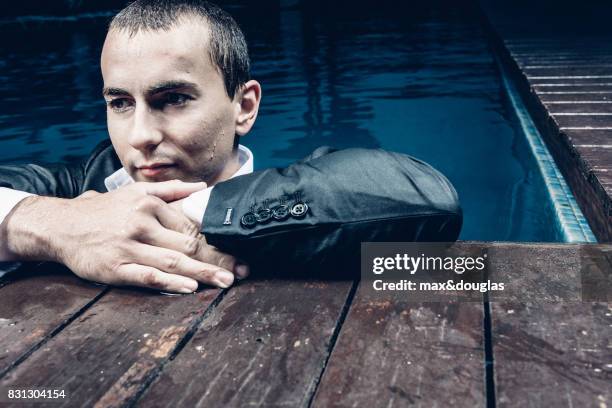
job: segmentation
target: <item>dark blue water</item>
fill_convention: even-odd
[[[257,125],[241,142],[254,150],[256,168],[285,165],[304,156],[319,145],[377,147],[407,153],[427,161],[447,175],[458,190],[464,209],[465,223],[461,238],[473,240],[557,241],[545,188],[507,103],[496,67],[475,10],[459,2],[435,2],[404,10],[382,1],[375,8],[353,2],[332,8],[321,2],[269,2],[263,7],[228,2],[225,7],[236,16],[248,36],[254,77],[262,83],[264,96]],[[71,18],[5,18],[0,28],[0,100],[0,163],[48,162],[77,159],[86,155],[97,142],[107,137],[98,63],[109,13]]]

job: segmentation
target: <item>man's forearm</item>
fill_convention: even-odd
[[[60,213],[63,199],[49,197],[31,196],[22,200],[9,212],[0,225],[0,261],[24,261],[29,260],[52,261],[59,261],[58,251],[53,244],[53,233],[54,227],[50,224],[62,218]]]
[[[24,198],[8,215],[0,227],[0,241],[3,255],[7,261],[37,260],[58,262],[65,265],[81,278],[98,282],[119,285],[133,285],[180,293],[190,293],[196,290],[199,282],[226,288],[234,282],[234,272],[243,278],[247,274],[235,258],[208,245],[198,231],[198,227],[180,212],[170,206],[165,200],[179,200],[204,187],[204,183],[185,183],[178,181],[155,183],[136,183],[105,194],[89,191],[75,198],[67,199],[38,196]]]

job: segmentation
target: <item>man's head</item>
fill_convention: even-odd
[[[118,13],[112,20],[102,52],[101,63],[107,112],[108,130],[115,149],[124,167],[138,181],[160,181],[178,178],[187,181],[206,181],[210,184],[230,177],[239,167],[236,149],[238,137],[247,134],[256,120],[261,93],[260,85],[249,77],[249,61],[245,39],[240,29],[230,16],[215,6],[203,1],[137,0]]]

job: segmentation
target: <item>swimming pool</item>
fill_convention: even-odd
[[[468,3],[435,1],[403,8],[386,1],[379,1],[375,10],[368,2],[336,3],[335,8],[318,1],[265,2],[256,9],[245,1],[225,2],[225,6],[242,25],[249,41],[254,77],[262,83],[264,94],[260,115],[253,131],[241,141],[254,151],[256,168],[283,166],[302,157],[320,145],[376,147],[408,153],[426,161],[446,174],[459,192],[465,217],[461,240],[560,241],[565,239],[558,228],[558,214],[551,202],[550,193],[514,105],[508,95],[474,8]],[[107,137],[98,61],[109,12],[70,18],[22,18],[16,22],[6,21],[0,25],[0,43],[6,51],[0,58],[0,163],[70,160],[86,155],[97,142]]]

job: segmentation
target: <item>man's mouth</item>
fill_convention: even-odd
[[[172,163],[153,163],[137,167],[139,171],[143,176],[148,177],[156,177],[161,175],[167,172],[176,167],[176,165]]]

